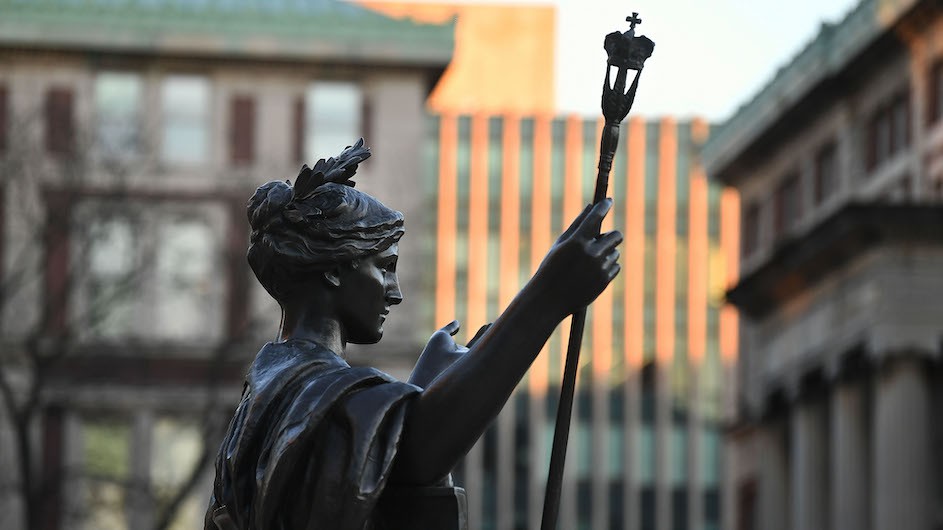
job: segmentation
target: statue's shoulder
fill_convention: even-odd
[[[329,350],[311,341],[291,341],[266,343],[260,350],[251,365],[246,377],[246,381],[252,391],[258,391],[264,388],[273,386],[280,387],[298,380],[340,371],[350,370],[350,366],[341,358]]]

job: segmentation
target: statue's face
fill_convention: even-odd
[[[396,270],[399,246],[395,243],[383,251],[360,259],[356,265],[346,267],[341,271],[339,299],[340,320],[347,342],[361,344],[370,344],[378,342],[382,336],[384,322],[391,306],[399,304],[403,298],[399,285]]]

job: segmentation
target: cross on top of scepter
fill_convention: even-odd
[[[634,30],[637,24],[641,24],[643,19],[638,18],[638,12],[633,12],[631,17],[626,17],[626,21],[630,23],[630,30]]]

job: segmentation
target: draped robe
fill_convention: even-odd
[[[380,529],[384,526],[376,515],[376,507],[388,481],[402,433],[408,403],[421,390],[370,367],[351,367],[334,353],[310,341],[292,340],[281,343],[268,343],[260,350],[249,371],[243,396],[228,429],[216,461],[216,480],[205,523],[206,530],[294,530],[306,529],[343,530]]]

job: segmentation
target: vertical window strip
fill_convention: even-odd
[[[498,304],[501,312],[509,304],[519,289],[519,271],[520,267],[519,240],[521,234],[520,217],[521,210],[520,165],[520,126],[519,117],[505,117],[501,138],[502,146],[500,193],[500,274]]]
[[[625,269],[622,274],[624,285],[623,301],[624,315],[623,341],[625,350],[625,369],[627,374],[640,370],[644,356],[643,351],[643,338],[646,331],[643,318],[646,300],[644,284],[646,280],[645,261],[645,223],[647,203],[645,199],[647,195],[646,186],[646,124],[639,118],[631,118],[626,131],[625,200],[624,204],[625,226],[625,236],[623,264]]]
[[[489,246],[489,203],[488,190],[489,186],[488,163],[488,118],[482,114],[477,114],[472,117],[471,126],[471,142],[468,221],[468,272],[467,315],[464,329],[466,341],[471,339],[478,328],[486,323],[487,317]]]
[[[503,308],[500,298],[502,273],[501,266],[501,224],[503,179],[503,134],[504,120],[500,117],[489,117],[487,124],[488,129],[487,156],[488,202],[487,206],[488,266],[486,279],[487,285],[486,322],[492,322]]]
[[[519,233],[519,223],[508,218],[508,210],[513,210],[515,217],[518,213],[519,193],[517,182],[517,162],[508,165],[507,156],[517,157],[517,150],[509,154],[505,140],[510,133],[516,141],[518,133],[510,123],[510,117],[492,117],[489,123],[489,211],[490,239],[493,243],[489,249],[489,321],[493,321],[504,308],[506,303],[502,296],[509,287],[516,292],[517,265],[516,260],[506,264],[505,260],[509,257],[517,258],[516,240]],[[494,520],[496,528],[507,528],[512,524],[514,512],[513,506],[515,457],[513,444],[515,419],[515,406],[504,406],[494,425],[496,456],[494,470],[495,513]],[[511,249],[505,248],[509,241],[515,246]],[[522,383],[518,388],[526,388],[526,383]]]
[[[687,444],[688,468],[687,484],[688,520],[695,529],[703,526],[704,508],[701,492],[703,480],[699,465],[705,456],[698,450],[701,438],[704,367],[706,333],[708,245],[708,207],[707,178],[698,153],[708,137],[708,126],[703,120],[695,119],[690,125],[690,137],[691,155],[689,166],[688,214],[687,291],[686,295],[687,311],[687,359],[690,377],[687,407],[688,420],[686,425],[688,436]]]
[[[308,162],[313,164],[314,161],[305,161],[305,145],[306,141],[305,134],[305,120],[306,114],[305,103],[305,99],[303,95],[299,95],[295,99],[293,103],[292,129],[293,153],[295,162]]]
[[[656,283],[655,302],[656,306],[655,339],[656,356],[661,366],[667,366],[674,353],[675,265],[676,232],[675,227],[676,217],[675,192],[676,182],[675,157],[677,150],[676,126],[672,119],[662,119],[659,137],[659,190],[657,204],[656,259]]]
[[[530,444],[530,454],[528,460],[531,471],[528,486],[528,520],[540,521],[546,475],[546,463],[549,457],[549,445],[546,434],[548,422],[546,412],[549,395],[549,345],[545,345],[531,366],[528,377],[530,401],[528,405],[529,417],[528,433]],[[536,116],[532,123],[532,169],[530,193],[530,272],[535,271],[550,245],[550,234],[552,199],[551,194],[552,152],[552,122],[549,116]]]
[[[488,197],[487,150],[487,116],[478,113],[469,118],[467,189],[468,202],[466,211],[467,221],[465,264],[467,264],[466,289],[464,296],[466,311],[463,326],[466,343],[486,319],[488,243],[488,220],[487,215]],[[466,454],[465,480],[468,493],[469,524],[478,526],[486,522],[484,509],[486,496],[484,491],[485,479],[483,475],[483,453],[485,441],[485,436]]]
[[[458,120],[458,137],[456,158],[457,176],[457,200],[455,216],[456,220],[456,248],[455,301],[454,316],[436,324],[440,326],[453,318],[459,321],[464,326],[470,325],[467,320],[468,283],[469,254],[469,198],[470,194],[471,126],[471,119],[467,116],[460,116]]]
[[[705,352],[707,296],[708,242],[708,184],[706,174],[700,163],[696,162],[690,167],[689,213],[687,287],[687,313],[688,356],[696,371],[698,371]]]
[[[437,269],[435,291],[436,293],[434,327],[440,327],[455,318],[456,302],[456,294],[455,290],[457,269],[456,265],[457,215],[458,192],[457,171],[458,126],[456,116],[449,114],[444,114],[436,120],[438,127],[438,166],[436,259]]]
[[[676,159],[678,142],[676,122],[669,118],[664,118],[660,121],[658,144],[658,171],[657,222],[655,238],[655,381],[653,398],[655,405],[655,441],[656,503],[658,513],[670,512],[670,497],[664,481],[670,477],[672,462],[670,456],[671,408],[670,388],[664,388],[670,381],[668,376],[675,352],[675,302],[676,196]]]
[[[740,232],[739,219],[739,196],[734,189],[724,189],[721,199],[721,245],[724,257],[724,282],[725,290],[731,288],[737,281],[739,274],[738,252]],[[730,366],[736,361],[737,351],[738,318],[735,308],[728,304],[721,307],[720,324],[720,351],[725,367]]]
[[[533,167],[531,201],[531,243],[530,270],[532,274],[539,265],[544,254],[550,247],[550,231],[552,202],[551,193],[552,134],[550,117],[540,116],[535,119],[533,141]],[[546,394],[549,377],[549,345],[545,345],[540,354],[531,366],[530,374],[531,394],[543,396]]]
[[[6,151],[8,147],[9,127],[10,118],[9,105],[9,93],[8,88],[4,85],[0,85],[0,154]]]
[[[552,197],[550,234],[548,238],[548,248],[565,227],[564,206],[563,198],[566,191],[566,120],[554,119],[551,124],[552,143],[551,174],[551,191]],[[551,388],[557,386],[561,380],[562,368],[565,361],[565,354],[566,342],[569,332],[570,319],[565,319],[548,341],[549,351],[549,378],[551,382]],[[555,392],[551,392],[550,396],[554,401],[558,397]],[[548,417],[553,422],[554,415]]]

